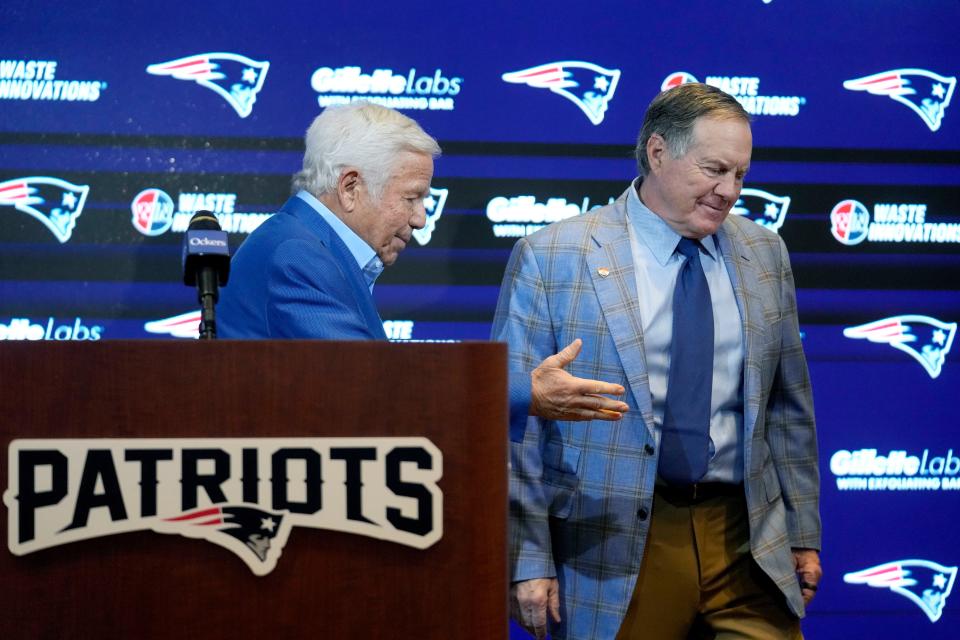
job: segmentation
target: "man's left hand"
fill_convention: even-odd
[[[818,551],[811,549],[793,549],[796,572],[800,583],[801,591],[805,605],[808,605],[815,595],[822,576],[822,571]]]
[[[596,380],[576,378],[564,369],[577,358],[583,342],[578,338],[558,353],[545,359],[531,374],[531,404],[528,414],[548,419],[574,421],[602,420],[611,421],[619,420],[628,409],[628,405],[624,402],[606,397],[606,395],[621,396],[626,392],[623,386]]]

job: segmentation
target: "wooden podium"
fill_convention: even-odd
[[[491,343],[408,344],[296,341],[231,341],[185,342],[118,341],[91,343],[0,343],[0,471],[5,493],[12,486],[10,442],[25,439],[426,438],[441,452],[442,538],[424,549],[340,531],[293,526],[274,569],[258,577],[233,553],[208,541],[144,530],[82,540],[14,556],[8,548],[0,552],[0,638],[360,638],[506,638],[508,630],[506,532],[507,492],[507,394],[505,346]],[[18,540],[10,521],[12,494],[6,497],[5,540]],[[94,505],[89,516],[104,518],[107,507]],[[53,479],[36,480],[39,486],[57,485],[56,472]],[[76,469],[64,481],[74,490]],[[98,496],[106,489],[98,484],[87,488]]]

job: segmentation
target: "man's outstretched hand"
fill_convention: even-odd
[[[622,396],[626,391],[621,385],[574,377],[564,369],[581,353],[582,341],[578,338],[558,353],[545,359],[531,374],[531,397],[530,414],[548,419],[572,421],[605,420],[612,421],[619,420],[628,409],[627,403],[604,396]]]

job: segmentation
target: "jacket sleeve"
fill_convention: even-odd
[[[812,392],[808,369],[801,342],[798,321],[794,280],[786,248],[780,239],[780,281],[782,324],[780,359],[774,378],[766,409],[769,446],[782,490],[787,518],[787,531],[792,548],[821,549],[821,523],[819,509],[820,484],[817,443]]]
[[[544,420],[526,416],[526,411],[511,410],[510,476],[510,526],[509,541],[511,582],[557,576],[552,556],[548,516],[548,498],[542,476],[541,440],[544,432]],[[553,333],[545,287],[534,252],[526,239],[521,239],[512,252],[502,284],[491,339],[508,342],[511,380],[525,380],[529,402],[529,374],[543,359],[556,352],[556,341]]]

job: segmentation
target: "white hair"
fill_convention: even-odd
[[[435,139],[428,135],[415,121],[395,110],[368,102],[357,102],[347,105],[327,107],[313,122],[306,132],[303,169],[294,176],[292,181],[293,191],[306,190],[316,197],[335,191],[342,171],[349,166],[358,170],[375,198],[380,198],[398,155],[404,151],[418,152],[435,157],[440,154],[440,148]]]

